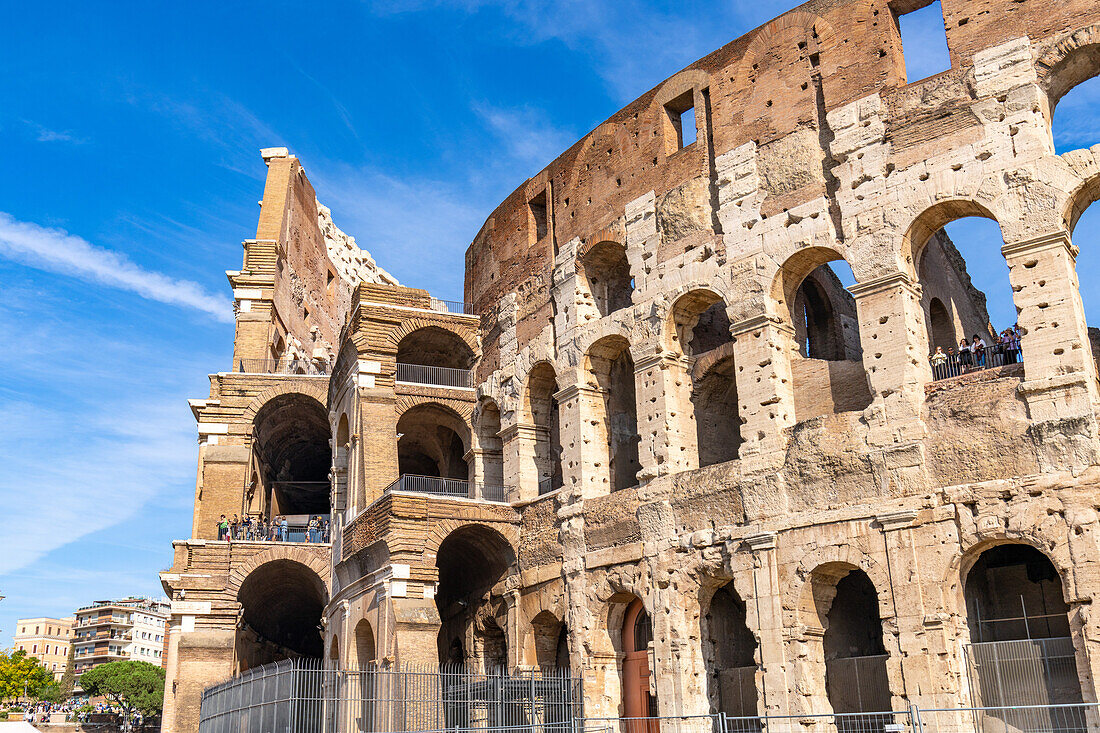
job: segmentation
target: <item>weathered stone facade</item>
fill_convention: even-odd
[[[879,706],[941,706],[990,700],[965,659],[980,643],[1018,639],[1013,612],[1044,619],[1043,639],[1070,638],[1080,699],[1096,700],[1100,623],[1090,611],[1100,588],[1098,383],[1074,265],[1073,229],[1082,212],[1100,196],[1100,147],[1055,155],[1050,124],[1058,99],[1100,69],[1100,7],[1078,0],[942,0],[952,69],[907,85],[897,16],[927,5],[923,0],[812,0],[700,60],[621,110],[518,189],[492,213],[466,254],[466,309],[399,285],[333,225],[293,156],[267,150],[269,172],[257,238],[245,243],[245,267],[230,276],[239,306],[233,371],[211,376],[211,397],[193,402],[201,436],[195,526],[162,580],[174,600],[165,729],[195,730],[200,689],[224,676],[281,656],[322,655],[334,665],[464,662],[480,665],[567,665],[584,678],[587,715],[823,712],[851,706],[828,676],[859,662],[880,675]],[[1022,336],[1023,362],[933,382],[929,347],[990,330],[984,302],[942,226],[967,215],[998,222]],[[332,544],[224,543],[214,539],[220,514],[320,513],[310,483],[325,480]],[[292,357],[320,374],[271,374],[249,361]],[[825,264],[844,259],[857,282],[845,290]],[[684,147],[682,125],[694,108],[696,141]],[[648,675],[627,670],[644,651]]]

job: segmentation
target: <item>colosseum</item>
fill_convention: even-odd
[[[318,659],[318,669],[561,669],[579,682],[586,719],[756,717],[1009,705],[1095,704],[1100,663],[1100,569],[1098,380],[1075,268],[1074,226],[1100,194],[1100,146],[1056,155],[1050,124],[1060,98],[1100,71],[1100,5],[1088,0],[941,0],[951,69],[909,84],[898,20],[931,0],[811,0],[702,58],[629,104],[524,182],[490,214],[465,253],[465,303],[446,302],[396,280],[341,230],[315,195],[301,161],[281,147],[263,150],[267,176],[255,238],[245,241],[242,267],[227,273],[237,306],[233,364],[210,377],[210,395],[190,401],[200,436],[193,528],[160,578],[172,604],[164,730],[198,731],[203,689],[280,660]],[[991,347],[965,364],[930,364],[928,353],[979,332],[993,344],[986,304],[944,226],[975,215],[999,225],[1019,327],[1019,347]],[[856,283],[846,288],[827,263],[847,262]],[[358,723],[337,730],[386,730]]]

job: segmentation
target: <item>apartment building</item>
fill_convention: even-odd
[[[55,678],[60,679],[65,669],[73,633],[74,617],[61,618],[40,617],[20,620],[16,621],[16,633],[13,638],[13,649],[17,651],[21,650],[37,658],[54,674]]]
[[[73,640],[75,648],[75,671],[78,675],[98,665],[113,661],[136,660],[162,665],[165,628],[169,607],[167,602],[149,600],[145,598],[131,597],[125,599],[100,601],[76,610]]]

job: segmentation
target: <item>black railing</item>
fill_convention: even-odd
[[[495,502],[505,502],[505,490],[503,486],[495,485],[483,485],[473,484],[475,494],[471,495],[471,482],[464,480],[408,474],[404,474],[386,488],[385,493],[396,491],[428,494],[456,498],[469,498]]]
[[[240,542],[276,542],[321,544],[330,542],[331,536],[330,514],[316,514],[314,515],[298,515],[288,516],[285,523],[278,520],[262,520],[255,518],[247,523],[241,522],[235,525],[229,524],[228,532],[224,533],[219,529],[218,539]]]
[[[1023,353],[1019,346],[1014,344],[996,344],[975,350],[963,349],[957,352],[953,349],[948,352],[938,352],[930,358],[933,380],[937,381],[991,368],[1006,366],[1023,362]]]
[[[276,374],[314,376],[323,376],[329,374],[329,364],[317,363],[302,359],[237,359],[235,366],[235,371],[243,373],[260,374]]]
[[[412,364],[398,362],[396,366],[396,381],[401,383],[418,384],[468,389],[473,387],[472,374],[471,370]]]
[[[559,475],[554,477],[548,477],[541,479],[538,483],[538,493],[540,496],[551,492],[561,488],[563,484],[562,479]]]
[[[430,303],[430,309],[436,311],[456,314],[471,315],[476,315],[473,304],[460,301],[454,301],[439,299],[432,297]]]

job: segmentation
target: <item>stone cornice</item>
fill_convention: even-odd
[[[1023,256],[1051,249],[1065,248],[1074,260],[1080,250],[1072,243],[1069,233],[1063,229],[1059,231],[1043,235],[1028,240],[1002,245],[1001,252],[1006,259]]]
[[[918,296],[920,295],[920,286],[909,278],[908,274],[899,271],[853,285],[846,289],[857,299],[899,287],[909,290]]]

